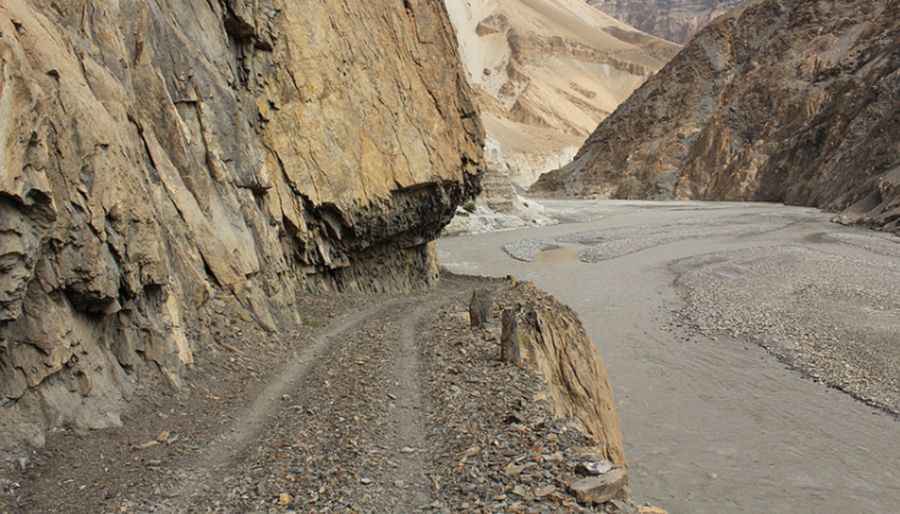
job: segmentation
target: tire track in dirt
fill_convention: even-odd
[[[390,420],[390,430],[393,434],[393,439],[389,443],[394,454],[399,456],[397,460],[399,466],[396,472],[398,478],[389,489],[399,500],[395,512],[412,512],[421,509],[431,501],[430,484],[426,474],[426,463],[424,458],[426,446],[426,425],[428,421],[423,415],[427,410],[423,393],[421,374],[420,352],[416,340],[416,335],[426,315],[434,311],[457,296],[441,300],[435,299],[419,305],[401,320],[400,336],[395,347],[396,356],[391,371],[391,378],[396,386],[397,403],[394,416]]]
[[[269,385],[261,397],[266,406],[242,415],[241,427],[256,422],[259,426],[240,439],[244,444],[218,443],[229,448],[226,455],[195,467],[202,472],[181,483],[164,510],[178,512],[202,512],[235,509],[258,511],[280,492],[287,492],[295,509],[354,510],[366,512],[418,512],[432,503],[432,484],[428,474],[430,458],[426,436],[429,432],[428,400],[418,334],[438,309],[450,302],[462,302],[471,289],[467,282],[450,281],[434,290],[404,295],[338,324],[320,336],[308,359],[297,358],[297,362],[316,362],[310,371],[294,363]],[[292,483],[286,469],[302,469],[306,477]],[[288,403],[281,402],[282,393],[293,399]],[[256,451],[247,445],[251,441],[261,449]],[[265,484],[265,493],[260,493],[259,484]]]
[[[191,509],[194,499],[204,493],[220,470],[227,466],[253,441],[259,436],[279,409],[282,395],[294,390],[317,361],[332,339],[354,329],[398,303],[400,299],[394,299],[360,311],[337,321],[329,326],[316,338],[314,343],[302,349],[268,384],[244,412],[237,416],[229,429],[212,441],[199,459],[182,470],[178,486],[165,495],[174,500],[165,509],[176,512],[185,512]]]

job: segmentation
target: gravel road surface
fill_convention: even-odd
[[[292,334],[261,334],[236,319],[228,332],[239,336],[221,342],[223,353],[205,352],[186,388],[163,395],[154,389],[135,401],[123,427],[84,434],[61,428],[48,438],[48,444],[12,469],[0,466],[0,513],[80,514],[115,513],[388,513],[601,512],[607,514],[639,514],[640,505],[618,500],[602,505],[584,503],[571,489],[584,462],[599,463],[595,444],[567,420],[554,418],[540,377],[499,359],[499,311],[545,294],[512,287],[511,281],[445,275],[434,289],[394,295],[343,295],[301,298],[308,325]],[[470,327],[467,304],[474,290],[487,288],[495,293],[494,321],[478,331]]]

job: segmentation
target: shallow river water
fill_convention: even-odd
[[[900,420],[889,412],[900,410],[900,243],[893,236],[831,224],[828,214],[811,209],[762,204],[675,202],[547,201],[548,210],[564,222],[554,226],[443,239],[438,242],[442,265],[455,272],[502,276],[507,274],[533,281],[576,309],[607,362],[622,422],[635,498],[661,505],[673,514],[728,513],[900,513]]]

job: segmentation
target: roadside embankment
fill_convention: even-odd
[[[627,474],[617,416],[602,360],[573,312],[530,283],[446,274],[432,289],[381,295],[351,293],[307,298],[303,306],[310,319],[305,329],[281,338],[251,331],[252,321],[234,320],[222,352],[207,354],[176,394],[162,395],[154,388],[134,399],[121,427],[88,432],[66,427],[50,434],[46,445],[12,467],[0,469],[0,512],[81,513],[112,512],[529,512],[534,511],[643,512],[628,500]],[[486,291],[488,315],[485,325],[472,328],[467,307],[474,291]],[[501,340],[519,356],[514,363],[501,359]]]

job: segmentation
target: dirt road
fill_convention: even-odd
[[[900,251],[897,237],[828,223],[828,215],[815,210],[758,204],[552,201],[546,206],[565,223],[556,226],[446,239],[439,242],[441,261],[453,271],[494,275],[512,274],[533,281],[576,309],[607,361],[619,406],[635,490],[676,514],[723,513],[895,513],[900,503],[900,421],[890,413],[900,410]]]
[[[199,352],[197,366],[183,390],[164,395],[155,387],[134,400],[122,428],[80,434],[64,429],[49,435],[47,446],[21,464],[22,470],[0,469],[0,513],[221,513],[354,512],[377,513],[442,512],[597,512],[602,508],[579,503],[568,487],[577,477],[578,462],[593,459],[589,437],[552,415],[540,377],[499,359],[499,325],[495,322],[483,330],[471,330],[466,305],[474,289],[491,288],[497,295],[494,313],[545,294],[530,288],[517,288],[512,281],[445,275],[436,289],[395,296],[341,295],[307,299],[299,306],[309,323],[294,334],[270,334],[275,341],[259,340],[238,323],[230,330],[244,335],[228,343],[225,353]],[[619,514],[636,514],[636,505],[620,502]]]
[[[667,507],[671,513],[894,513],[900,502],[900,421],[891,413],[898,408],[898,243],[889,236],[829,224],[825,215],[812,210],[760,205],[674,203],[660,204],[558,202],[550,205],[565,225],[444,240],[439,247],[445,263],[455,270],[532,279],[578,311],[606,359],[623,423],[633,489],[640,499]],[[537,384],[517,368],[497,362],[497,342],[469,331],[463,307],[471,291],[497,282],[450,276],[432,291],[392,296],[338,295],[297,304],[308,324],[292,334],[258,335],[235,319],[228,344],[198,352],[196,367],[183,391],[148,387],[134,399],[123,428],[83,434],[61,429],[49,435],[47,447],[18,464],[10,477],[0,476],[0,512],[70,513],[155,512],[447,512],[578,509],[566,492],[566,472],[574,468],[570,450],[586,443],[548,419],[535,397]],[[504,471],[511,463],[528,463],[527,471],[513,477]]]
[[[367,512],[409,512],[427,509],[432,500],[432,485],[426,473],[425,442],[429,392],[420,382],[418,330],[444,308],[461,308],[472,287],[485,281],[452,277],[435,290],[403,296],[344,296],[332,309],[333,321],[306,340],[298,339],[288,359],[272,362],[272,356],[247,356],[246,367],[257,370],[268,365],[270,372],[261,371],[257,380],[230,368],[228,374],[191,383],[192,390],[172,397],[143,400],[122,429],[84,435],[62,433],[50,437],[48,447],[37,454],[19,493],[18,508],[25,512],[202,512],[331,511],[355,508]],[[252,354],[255,348],[250,341],[237,352]],[[257,382],[245,389],[239,381]],[[216,405],[232,399],[229,406]]]

